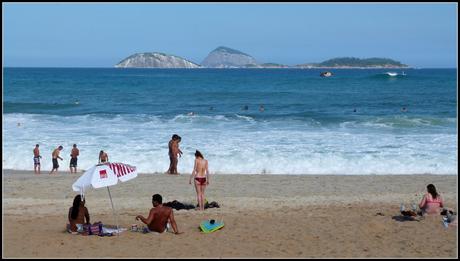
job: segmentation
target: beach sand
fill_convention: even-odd
[[[76,194],[70,187],[82,173],[72,175],[65,171],[51,177],[46,173],[39,175],[26,171],[3,170],[3,258],[70,257],[143,257],[147,258],[182,257],[235,257],[239,258],[290,257],[446,257],[453,258],[458,257],[458,227],[444,229],[440,216],[428,217],[420,221],[399,221],[399,204],[404,202],[409,209],[411,202],[418,203],[425,192],[426,184],[434,183],[444,198],[446,206],[457,210],[457,175],[342,175],[213,175],[206,193],[208,201],[217,201],[221,207],[204,211],[186,210],[175,211],[175,218],[182,235],[149,233],[145,234],[126,231],[119,236],[107,237],[72,235],[65,232],[68,211]],[[127,229],[132,224],[142,224],[134,219],[137,214],[147,215],[151,207],[151,196],[156,193],[162,194],[164,202],[175,200],[188,203],[196,202],[196,196],[193,186],[188,184],[189,175],[174,176],[162,174],[145,175],[141,173],[137,178],[110,188],[120,225]],[[86,195],[86,204],[91,216],[91,222],[101,221],[105,224],[115,224],[107,189],[90,189]],[[209,234],[201,234],[198,228],[200,221],[211,218],[219,220],[223,218],[225,226],[222,230]]]

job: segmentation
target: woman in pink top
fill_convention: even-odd
[[[438,194],[434,185],[430,183],[427,187],[427,191],[419,205],[420,208],[424,214],[437,214],[439,215],[443,207],[443,200],[440,194]]]

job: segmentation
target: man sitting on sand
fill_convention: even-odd
[[[152,201],[153,207],[150,211],[148,218],[145,218],[141,215],[136,216],[136,220],[140,220],[147,225],[149,230],[154,232],[158,232],[160,233],[164,232],[167,227],[168,223],[171,224],[173,230],[175,234],[182,234],[182,232],[179,232],[177,226],[176,222],[175,222],[172,208],[163,206],[162,201],[162,196],[158,194],[152,195]]]
[[[63,148],[64,147],[60,145],[59,147],[55,149],[52,153],[52,157],[53,167],[50,173],[48,174],[52,174],[55,170],[57,174],[57,172],[59,165],[57,160],[58,158],[62,161],[64,159],[59,156],[60,152]]]

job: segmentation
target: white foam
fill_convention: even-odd
[[[119,115],[112,117],[90,115],[80,116],[60,116],[21,114],[4,114],[3,125],[3,168],[27,170],[33,170],[33,149],[35,144],[39,143],[42,156],[42,170],[51,170],[51,151],[60,144],[64,146],[61,156],[66,160],[60,161],[61,169],[68,170],[71,145],[76,143],[80,149],[79,168],[86,169],[97,163],[99,150],[104,150],[108,152],[110,160],[128,163],[138,167],[139,172],[149,173],[166,171],[169,165],[167,144],[172,134],[177,133],[182,137],[181,148],[185,154],[179,160],[178,171],[184,173],[191,173],[193,166],[195,149],[201,150],[208,160],[211,172],[222,174],[256,174],[260,173],[273,174],[418,174],[422,173],[441,174],[457,174],[457,135],[448,133],[394,133],[390,131],[355,133],[353,123],[345,123],[335,128],[316,127],[307,122],[284,123],[260,122],[246,116],[237,115],[233,117],[224,116],[180,115],[172,118],[144,115]]]

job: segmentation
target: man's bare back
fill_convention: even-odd
[[[161,205],[150,210],[151,214],[154,217],[152,221],[148,226],[151,231],[159,232],[160,233],[164,232],[165,229],[172,212],[172,208]]]
[[[52,153],[52,158],[55,159],[60,158],[59,155],[60,155],[60,151],[57,147]]]

